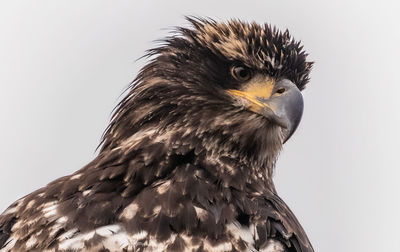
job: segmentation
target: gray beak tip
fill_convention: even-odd
[[[275,115],[269,117],[271,121],[282,127],[285,135],[284,142],[286,142],[293,134],[297,128],[301,120],[302,115],[304,106],[303,97],[300,91],[295,84],[290,81],[286,79],[284,79],[277,82],[274,89],[277,90],[286,90],[282,93],[279,93],[279,95],[272,95],[267,104],[272,108],[271,113]]]

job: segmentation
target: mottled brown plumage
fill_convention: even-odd
[[[276,85],[280,79],[287,79],[301,90],[305,87],[312,64],[306,61],[306,55],[299,43],[294,41],[287,31],[283,33],[268,25],[249,24],[236,20],[226,23],[190,18],[191,28],[179,28],[176,34],[166,39],[163,45],[148,52],[151,61],[143,68],[133,83],[128,94],[118,106],[104,135],[98,156],[90,163],[73,174],[59,179],[15,202],[0,217],[0,251],[48,250],[53,251],[83,250],[98,251],[314,251],[305,233],[293,214],[276,193],[272,179],[272,174],[275,162],[283,143],[290,135],[270,117],[254,112],[243,99],[232,96],[229,90],[242,90],[252,79],[273,80],[271,85]],[[232,67],[245,70],[240,78],[232,77]]]

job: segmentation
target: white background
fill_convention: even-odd
[[[370,251],[398,251],[400,215],[400,168],[399,163],[400,95],[399,62],[400,58],[399,5],[396,1],[293,1],[286,0],[242,1],[91,1],[3,1],[0,7],[0,212],[17,199],[58,177],[69,174],[85,165],[96,155],[95,149],[122,92],[146,61],[137,59],[149,48],[156,46],[154,40],[162,38],[176,25],[187,25],[183,15],[209,16],[221,21],[232,17],[245,20],[271,23],[282,29],[287,27],[297,39],[301,39],[315,64],[311,82],[305,91],[305,113],[299,129],[286,145],[277,165],[275,179],[278,191],[299,218],[316,250],[325,252]]]

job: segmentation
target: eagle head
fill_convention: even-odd
[[[178,28],[175,34],[163,41],[162,45],[147,52],[151,60],[141,71],[133,83],[128,95],[121,102],[115,113],[112,121],[104,136],[102,149],[104,150],[127,144],[133,135],[138,136],[151,132],[152,138],[161,141],[178,153],[193,149],[196,153],[205,152],[211,155],[225,155],[254,165],[268,168],[272,167],[282,145],[295,131],[300,121],[303,110],[303,101],[301,93],[308,81],[312,63],[306,60],[307,54],[303,51],[303,47],[291,37],[288,31],[282,32],[268,24],[262,25],[234,20],[222,23],[207,19],[188,18],[191,28]]]

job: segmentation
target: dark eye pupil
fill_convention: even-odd
[[[248,69],[244,67],[240,66],[232,68],[234,69],[232,73],[234,77],[238,80],[243,81],[249,79],[250,75],[250,73]]]
[[[239,76],[242,78],[246,78],[248,74],[247,70],[243,68],[239,70]]]

